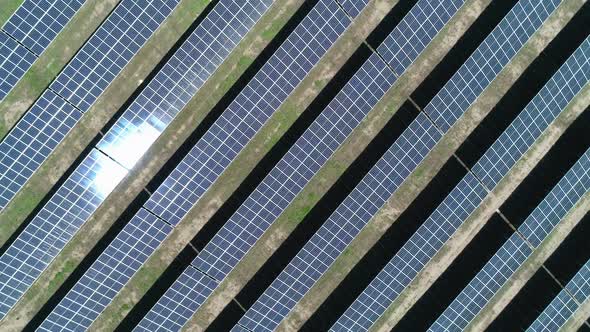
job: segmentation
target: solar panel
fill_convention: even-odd
[[[16,193],[47,158],[50,152],[57,146],[90,106],[162,22],[179,0],[166,1],[162,0],[122,0],[109,16],[47,89],[9,134],[5,137],[0,145],[1,164],[5,171],[0,179],[0,211],[13,198]],[[54,128],[58,130],[47,130],[41,133],[32,128],[32,137],[28,133],[31,122],[37,119],[41,120],[35,128]],[[44,142],[48,142],[49,150],[43,148],[43,152],[39,153],[30,152],[30,143],[39,146]],[[5,174],[19,175],[16,181]],[[57,122],[65,122],[56,128]],[[54,103],[47,103],[51,99]],[[11,157],[5,156],[11,153]]]
[[[321,276],[384,203],[425,156],[441,137],[439,133],[421,113],[416,119],[404,132],[389,151],[384,155],[359,184],[304,246],[295,257],[240,320],[238,324],[250,330],[272,331]]]
[[[349,16],[356,17],[366,6],[369,1],[370,0],[339,0],[341,1],[337,1],[337,2],[341,7]]]
[[[532,0],[520,0],[511,10],[509,14],[502,20],[460,69],[434,98],[425,110],[435,122],[439,128],[446,132],[456,121],[464,111],[498,74],[509,60],[515,56],[525,43],[562,1],[560,0],[536,1]]]
[[[268,8],[273,2],[269,0],[261,1],[236,1],[220,1],[182,45],[179,49],[146,87],[141,94],[101,140],[98,145],[100,149],[130,169],[188,102],[207,80]]]
[[[86,1],[82,0],[25,0],[2,27],[2,30],[13,37],[38,56],[40,55],[69,21]]]
[[[172,11],[180,0],[143,0],[139,1],[131,0],[122,0],[108,17],[51,84],[50,88],[76,106],[85,113],[98,97],[108,86]]]
[[[4,98],[18,81],[26,72],[31,66],[37,57],[4,32],[0,30],[0,101]]]
[[[358,188],[363,189],[353,191],[350,195],[307,244],[238,323],[248,329],[274,329],[297,302],[309,289],[322,274],[326,270],[352,239],[384,203],[372,190],[386,181],[392,181],[393,187],[390,192],[385,191],[383,195],[388,199],[391,194],[424,157],[431,147],[420,148],[422,153],[417,153],[416,159],[405,162],[398,160],[388,166],[407,167],[406,174],[401,173],[401,177],[384,177],[382,172],[375,170],[370,171],[366,179],[370,184],[361,183]],[[467,217],[467,208],[475,208],[485,193],[485,189],[473,178],[463,184],[466,188],[460,188],[445,206],[461,216]],[[412,262],[416,267],[425,263],[424,259],[429,256],[418,246],[420,254],[414,257]],[[439,224],[445,223],[453,226],[452,222],[442,215],[438,217]],[[411,150],[403,142],[399,148],[398,153],[404,153]],[[415,242],[424,245],[421,233]],[[340,232],[348,226],[352,231],[346,237],[347,232]],[[413,139],[406,142],[415,142],[420,140]],[[457,206],[459,202],[463,203],[461,207]],[[348,328],[353,328],[351,324],[347,324]],[[471,101],[475,100],[476,96],[472,96]],[[465,104],[463,111],[469,106]],[[355,223],[355,218],[361,222]],[[434,143],[439,140],[435,138]]]
[[[344,31],[350,23],[349,19],[338,7],[334,1],[322,0],[308,14],[267,62],[197,143],[146,203],[145,207],[175,226],[212,184],[301,81]]]
[[[43,0],[39,1],[25,0],[6,22],[0,31],[0,101],[4,98],[29,69],[33,63],[74,15],[83,4],[84,0],[64,1],[53,1]]]
[[[440,2],[424,1],[419,1],[411,10],[410,15],[406,15],[396,28],[384,41],[377,49],[380,55],[388,62],[390,66],[399,77],[406,69],[426,47],[435,36],[457,11],[464,1],[457,1],[445,0]]]
[[[84,275],[67,294],[41,325],[39,331],[72,331],[87,330],[92,323],[133,275],[145,262],[153,252],[172,230],[172,227],[144,209],[140,209],[136,214],[92,265]]]
[[[464,330],[507,281],[513,276],[515,272],[541,243],[581,198],[585,194],[590,191],[590,150],[588,150],[559,182],[535,209],[518,229],[520,234],[514,233],[474,278],[468,284],[430,328],[430,331],[449,331],[459,329]],[[549,112],[545,107],[542,112]]]
[[[121,179],[125,176],[126,170],[97,150],[92,150],[71,175],[55,193],[16,239],[0,257],[0,320],[12,307],[74,235],[80,227],[98,207]]]
[[[147,332],[162,331],[179,331],[182,327],[196,310],[214,290],[218,285],[218,281],[189,266],[172,286],[167,290],[165,295],[146,316],[142,319],[141,324],[134,329],[134,331],[143,331]]]
[[[46,159],[81,117],[81,113],[50,90],[46,90],[31,108],[9,133],[0,144],[0,208],[5,206]]]
[[[275,171],[264,181],[269,183],[267,190],[263,189],[255,194],[263,195],[267,191],[271,196],[266,196],[264,201],[250,200],[259,206],[261,203],[269,205],[264,208],[264,213],[255,217],[256,222],[260,222],[259,229],[269,225],[288,204],[291,199],[295,196],[352,130],[392,84],[394,80],[393,76],[379,58],[374,56],[348,85],[345,89],[346,93],[341,93],[329,107],[329,111],[323,112],[310,128],[296,144],[284,160],[280,162]],[[144,328],[149,325],[149,317],[158,314],[165,306],[157,305],[140,326]],[[233,249],[239,246],[245,251],[248,244],[242,245],[240,236],[232,238],[237,242],[231,245]],[[284,187],[278,188],[277,179],[284,180],[289,177]],[[215,279],[223,277],[208,270],[207,274]],[[185,273],[194,273],[195,267],[189,267]],[[171,304],[176,303],[167,298],[160,301]],[[355,87],[365,85],[362,91],[358,91]],[[238,212],[235,219],[244,218]],[[251,211],[252,206],[240,208]],[[192,303],[196,310],[200,303]],[[226,227],[233,227],[231,220]],[[297,169],[289,167],[298,164]],[[333,15],[329,10],[324,12]],[[176,310],[174,307],[166,310]],[[276,192],[271,191],[273,186]],[[262,230],[257,234],[261,235]]]
[[[173,229],[166,222],[144,209],[140,209],[133,219],[125,227],[99,257],[97,261],[82,277],[42,324],[42,328],[50,330],[60,327],[66,329],[87,329],[133,275],[143,264],[163,239]],[[167,80],[149,84],[138,97],[140,103],[134,102],[124,114],[135,114],[136,106],[143,103],[147,109],[153,107],[149,100],[154,100],[153,91],[172,96],[177,86],[193,85],[195,88],[186,89],[192,94],[185,100],[189,99],[216,68],[220,63],[200,54],[205,54],[212,46],[202,44],[202,36],[209,36],[215,30],[219,39],[230,49],[222,53],[225,58],[231,50],[268,8],[272,2],[266,1],[255,2],[231,1],[219,2],[200,24],[209,27],[207,32],[197,28],[156,76],[157,80],[163,71],[166,76],[173,72],[186,73],[190,65],[193,72],[200,73],[200,77],[188,75],[181,79],[171,75]],[[237,3],[251,13],[250,23],[245,22],[243,10],[236,10]],[[133,149],[141,143],[128,137],[122,142]],[[183,105],[175,103],[168,105],[169,109],[174,106],[180,110]],[[107,154],[112,153],[112,148],[100,151]],[[232,36],[232,41],[225,40],[223,36]],[[232,19],[227,17],[228,12],[236,16]],[[233,27],[226,24],[233,21]],[[198,59],[198,63],[193,63],[194,59]],[[211,22],[215,22],[215,29]],[[133,251],[128,248],[135,247]],[[139,254],[134,250],[140,250]]]
[[[588,261],[576,274],[565,287],[544,310],[526,331],[529,332],[542,332],[559,331],[565,324],[576,312],[580,308],[580,304],[586,302],[590,296],[590,261]]]

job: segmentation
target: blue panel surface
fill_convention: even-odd
[[[110,156],[128,168],[132,167],[208,79],[269,7],[272,1],[234,1],[220,1],[192,33],[136,99],[99,142],[98,147]]]
[[[590,261],[588,261],[574,276],[566,286],[554,299],[544,311],[537,318],[526,331],[529,332],[554,332],[561,331],[566,322],[573,316],[583,303],[585,303],[590,297]]]
[[[424,223],[345,312],[331,329],[335,331],[367,330],[385,311],[457,229],[475,209],[488,190],[492,189],[495,184],[488,188],[478,181],[474,175],[481,172],[467,174],[455,189]],[[447,131],[477,97],[474,93],[483,91],[495,76],[488,76],[487,82],[475,90],[469,90],[471,95],[467,97],[458,92],[454,96],[462,98],[466,102],[457,104],[456,100],[445,97],[449,92],[448,85],[457,79],[457,75],[463,71],[461,87],[466,87],[465,83],[484,73],[487,69],[471,66],[468,60],[425,109],[435,119],[443,119],[447,122],[437,122],[438,127]],[[521,37],[520,46],[526,41],[550,14],[544,6],[539,7],[529,1],[521,0],[492,32],[475,52],[473,58],[478,56],[482,51],[493,50],[487,41],[498,39],[504,32],[500,27],[508,22],[514,27],[523,26],[519,31],[532,31]],[[505,162],[493,156],[498,156],[498,144],[490,148],[479,161],[493,160],[482,171],[490,171]],[[515,260],[523,259],[531,251],[517,239],[512,239],[510,246]],[[521,116],[525,117],[538,106],[542,106],[545,95],[532,102],[530,110],[523,112]],[[530,9],[530,17],[540,16],[538,20],[525,19],[520,23],[521,11]],[[522,150],[512,149],[513,156],[517,161],[529,146],[525,145]],[[476,192],[478,199],[465,202],[463,198],[473,196]],[[512,145],[523,143],[520,139],[512,139]],[[509,57],[500,63],[502,67],[510,61]],[[513,133],[515,128],[509,127],[506,133]],[[498,180],[510,169],[506,168],[500,175]],[[515,55],[519,49],[513,49],[510,54]],[[556,93],[555,98],[562,98],[562,94]],[[506,136],[501,136],[498,140],[504,140]],[[458,188],[469,188],[457,192]],[[516,123],[523,120],[517,117]],[[448,110],[453,110],[452,115]]]
[[[430,331],[447,331],[464,330],[508,280],[513,276],[516,271],[542,242],[582,197],[590,191],[590,149],[577,162],[533,211],[519,228],[519,232],[512,235],[507,241],[468,284],[430,328]]]
[[[122,0],[108,17],[51,84],[50,88],[76,106],[83,112],[87,111],[95,101],[104,91],[172,11],[180,0]]]
[[[37,58],[70,20],[82,5],[85,0],[74,0],[70,1],[60,0],[25,0],[6,22],[0,30],[0,101],[4,98],[29,69]]]
[[[509,61],[515,56],[525,43],[543,23],[561,2],[561,0],[548,0],[544,1],[532,0],[520,0],[482,43],[457,72],[445,85],[424,110],[433,118],[439,128],[446,132],[483,91]]]

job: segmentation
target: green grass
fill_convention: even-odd
[[[55,276],[49,283],[48,288],[48,290],[53,291],[57,290],[60,286],[71,273],[73,272],[77,265],[77,263],[70,260],[67,260],[64,266]]]
[[[231,71],[230,75],[221,83],[220,88],[224,91],[228,91],[234,84],[238,79],[241,74],[253,63],[254,59],[253,57],[244,55],[239,58],[235,68]]]
[[[18,203],[11,208],[3,211],[5,213],[0,214],[0,245],[4,245],[16,228],[17,229],[20,224],[40,202],[43,198],[43,194],[34,190],[32,187],[26,187],[17,195]]]
[[[24,1],[25,0],[0,0],[0,26],[4,25],[4,24],[10,17],[13,13]]]
[[[285,22],[277,21],[273,21],[272,24],[261,33],[261,36],[264,40],[269,41],[273,39],[280,31],[284,25]]]

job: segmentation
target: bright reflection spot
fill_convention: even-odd
[[[140,127],[135,127],[131,130],[119,133],[119,137],[113,143],[101,149],[104,151],[128,169],[131,169],[153,143],[160,134],[160,131],[155,128],[145,121]]]
[[[98,194],[99,194],[104,198],[110,194],[115,187],[123,178],[127,174],[127,170],[108,158],[104,156],[104,161],[100,163],[94,182],[94,188]]]

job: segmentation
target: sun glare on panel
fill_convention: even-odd
[[[106,152],[128,169],[132,169],[135,164],[143,155],[158,137],[160,135],[160,131],[145,121],[140,127],[135,127],[131,130],[126,132],[123,136],[118,138],[114,144],[105,149]]]
[[[96,177],[94,181],[94,189],[104,198],[109,195],[116,186],[123,178],[127,174],[127,170],[113,161],[105,158],[105,162],[101,163],[99,171],[96,173]]]

